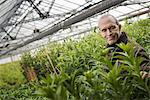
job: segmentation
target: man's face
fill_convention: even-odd
[[[99,20],[99,26],[98,24],[100,31],[101,29],[101,33],[102,37],[104,37],[109,45],[116,43],[118,39],[120,36],[120,32],[121,26],[117,25],[116,22],[114,18],[110,16],[106,16],[108,17],[102,18]]]

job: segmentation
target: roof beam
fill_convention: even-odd
[[[43,18],[46,16],[38,9],[37,4],[36,6],[32,0],[27,0],[31,5],[31,7],[32,5],[34,10],[35,8],[35,10],[39,15],[42,19]],[[43,1],[39,1],[39,2],[38,6],[41,2]]]
[[[125,18],[120,18],[119,21],[121,21],[132,18],[142,15],[147,14],[145,13],[150,13],[150,9],[149,9],[147,10],[146,10],[135,13],[129,15],[124,17]]]

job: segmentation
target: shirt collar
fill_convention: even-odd
[[[112,44],[111,45],[107,44],[107,47],[113,47],[117,45],[115,44],[118,44],[122,42],[123,43],[127,44],[128,40],[128,38],[125,32],[121,32],[121,34],[119,38],[116,43]]]

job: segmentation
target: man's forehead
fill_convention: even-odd
[[[107,23],[107,22],[116,23],[116,20],[111,16],[107,16],[105,17],[101,17],[99,20],[99,25]]]

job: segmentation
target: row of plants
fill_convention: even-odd
[[[100,55],[104,48],[105,41],[101,39],[101,38],[98,34],[94,33],[93,34],[85,38],[78,41],[75,41],[70,39],[65,41],[65,43],[58,43],[50,44],[50,45],[46,47],[42,47],[44,48],[37,51],[34,54],[30,52],[24,54],[22,57],[21,63],[24,69],[27,67],[34,68],[36,73],[38,74],[38,78],[43,77],[45,77],[46,73],[48,74],[51,73],[56,73],[54,74],[60,73],[59,71],[60,67],[64,69],[66,73],[70,74],[76,70],[77,69],[81,69],[85,71],[86,71],[92,68],[97,64],[95,63],[99,63],[99,61]]]
[[[132,44],[125,45],[121,43],[120,47],[126,52],[121,55],[125,56],[118,56],[118,58],[124,58],[119,62],[123,62],[122,66],[118,66],[118,64],[112,65],[110,60],[104,55],[107,54],[108,50],[104,50],[104,42],[97,34],[93,34],[93,35],[79,41],[70,41],[64,44],[55,44],[55,46],[49,46],[52,48],[46,48],[42,49],[42,53],[39,57],[44,59],[43,65],[45,65],[44,68],[48,68],[44,72],[48,73],[43,76],[46,78],[42,78],[38,85],[38,91],[36,92],[39,96],[43,96],[48,98],[52,100],[60,100],[60,98],[63,100],[100,100],[98,99],[105,100],[119,100],[123,99],[126,100],[135,99],[139,99],[148,100],[150,97],[150,90],[149,79],[143,80],[140,75],[140,66],[141,58],[135,58],[133,54],[134,50],[132,48]],[[128,72],[128,74],[121,74],[124,70]],[[32,58],[37,59],[37,58],[34,54]],[[107,68],[110,72],[105,72]],[[36,61],[38,60],[33,60]]]
[[[120,99],[127,100],[149,100],[150,96],[150,79],[148,78],[144,79],[144,81],[141,77],[140,72],[140,62],[143,60],[140,58],[135,58],[133,54],[134,50],[134,49],[130,48],[134,45],[130,44],[121,44],[120,47],[121,48],[126,52],[124,53],[120,53],[123,54],[116,57],[121,58],[123,59],[121,60],[116,62],[115,66],[111,64],[111,61],[104,56],[106,52],[101,53],[100,63],[95,64],[91,69],[85,70],[81,68],[76,69],[71,73],[67,73],[62,67],[60,70],[61,73],[57,74],[53,73],[47,75],[47,77],[42,79],[39,83],[39,89],[37,93],[35,94],[49,98],[51,100],[103,100],[122,100]],[[118,62],[120,62],[123,64],[120,66],[118,66]],[[104,67],[103,63],[108,65]],[[108,71],[110,72],[106,72],[106,69],[110,70]]]
[[[15,86],[4,87],[0,87],[0,100],[48,100],[48,99],[43,97],[37,96],[34,95],[35,87],[34,88],[31,84],[27,83],[25,84],[23,84]]]
[[[0,87],[2,87],[14,85],[19,85],[25,82],[26,81],[24,75],[23,74],[23,70],[21,66],[20,67],[20,62],[18,61],[14,61],[16,62],[13,62],[5,64],[0,64]]]
[[[35,87],[29,83],[27,83],[27,81],[24,76],[23,72],[24,72],[20,64],[20,61],[14,61],[16,62],[12,62],[4,64],[0,64],[0,100],[47,100],[46,98],[38,96],[35,96],[33,95],[35,91]]]

